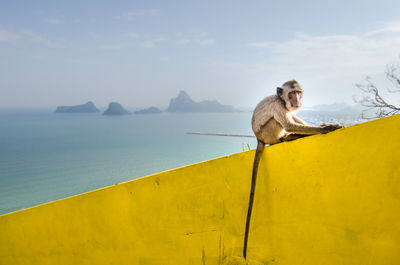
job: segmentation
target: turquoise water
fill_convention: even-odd
[[[186,132],[210,132],[240,134],[252,134],[250,125],[251,113],[203,113],[135,115],[112,117],[95,114],[56,114],[51,110],[0,110],[0,214],[63,198],[161,171],[242,151],[242,145],[249,143],[251,148],[255,148],[255,139],[251,138],[187,135]]]

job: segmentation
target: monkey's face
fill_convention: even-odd
[[[302,103],[302,91],[298,90],[289,90],[287,96],[287,100],[285,100],[286,104],[285,104],[287,109],[290,111],[294,111],[300,108]]]
[[[277,94],[284,102],[286,109],[290,111],[295,111],[301,107],[302,101],[302,89],[298,82],[295,80],[292,80],[285,82],[282,87],[277,87]]]

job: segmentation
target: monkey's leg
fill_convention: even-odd
[[[301,138],[306,137],[311,135],[309,134],[297,134],[293,133],[291,134],[289,133],[287,134],[280,139],[283,141],[291,141]]]

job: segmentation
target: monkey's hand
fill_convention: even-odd
[[[325,124],[321,125],[321,133],[323,134],[328,133],[335,130],[345,127],[339,124]]]

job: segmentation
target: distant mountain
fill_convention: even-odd
[[[119,103],[115,102],[110,102],[108,108],[103,114],[104,115],[126,115],[131,114],[131,113],[122,107]]]
[[[134,114],[155,114],[163,112],[159,109],[155,107],[150,107],[142,110],[136,111],[135,110]]]
[[[312,124],[317,125],[322,122],[331,123],[340,123],[347,126],[353,124],[361,122],[361,118],[362,106],[358,105],[352,105],[344,103],[335,103],[333,104],[323,104],[314,106],[310,108],[305,109],[301,109],[298,114],[299,116]]]
[[[88,102],[82,105],[68,106],[58,106],[55,112],[58,113],[90,113],[99,112],[99,111],[91,101]]]
[[[323,111],[358,111],[362,110],[362,106],[358,105],[352,105],[345,103],[335,103],[331,104],[322,104],[316,105],[311,108],[312,110]]]
[[[224,105],[214,100],[209,100],[198,102],[193,101],[185,91],[180,91],[176,98],[171,99],[169,106],[166,111],[169,112],[234,112],[236,111],[233,106],[228,105]]]
[[[303,110],[306,112],[324,113],[326,114],[330,113],[333,115],[338,115],[357,118],[355,117],[360,117],[363,107],[359,105],[352,105],[345,103],[334,103],[332,104],[326,104],[316,105],[311,108],[307,110]]]

